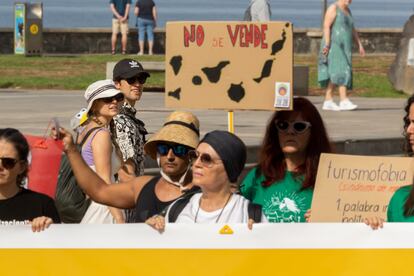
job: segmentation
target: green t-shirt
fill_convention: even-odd
[[[291,172],[286,172],[285,177],[283,180],[272,183],[269,187],[263,187],[261,183],[266,178],[261,174],[256,178],[256,173],[257,167],[249,172],[241,184],[240,189],[242,195],[254,203],[262,205],[263,211],[270,223],[271,222],[305,222],[304,215],[309,208],[310,210],[313,193],[313,189],[301,189],[303,180],[303,176],[297,177],[295,178]]]
[[[409,185],[410,186],[404,186],[400,188],[395,192],[390,201],[387,212],[387,221],[390,222],[414,222],[414,216],[410,216],[408,217],[404,216],[404,206],[406,201],[413,186]]]

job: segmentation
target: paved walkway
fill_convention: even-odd
[[[51,117],[58,117],[62,125],[68,127],[70,118],[84,106],[83,91],[30,90],[16,90],[0,89],[0,127],[14,127],[28,134],[43,135]],[[318,108],[326,124],[329,134],[333,141],[373,140],[394,139],[401,139],[404,111],[405,99],[363,98],[353,98],[354,102],[359,105],[359,110],[348,112],[330,112],[321,110],[322,97],[308,97]],[[267,121],[272,112],[266,111],[235,111],[235,132],[250,146],[260,145]],[[164,107],[163,93],[157,93],[145,92],[141,100],[137,106],[139,110],[139,116],[146,124],[150,133],[159,129],[168,114],[172,110]],[[200,118],[202,134],[215,129],[227,129],[227,112],[220,110],[190,110]]]

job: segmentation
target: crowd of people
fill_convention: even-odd
[[[293,98],[294,111],[275,111],[268,122],[259,153],[258,164],[244,178],[240,179],[246,160],[246,146],[240,138],[230,132],[217,130],[200,137],[200,122],[194,114],[186,111],[175,111],[168,115],[163,126],[146,141],[147,134],[144,123],[136,118],[135,104],[140,100],[144,83],[150,75],[137,60],[123,59],[116,64],[112,80],[102,80],[92,83],[85,91],[86,107],[75,117],[83,118],[72,125],[75,137],[65,128],[54,129],[51,134],[54,139],[62,139],[65,153],[69,161],[78,185],[91,201],[79,223],[147,223],[159,231],[164,231],[168,223],[245,223],[251,229],[254,223],[307,222],[311,215],[311,204],[320,154],[334,152],[321,116],[315,106],[307,98],[297,97]],[[24,136],[16,129],[6,128],[0,130],[0,224],[31,224],[33,231],[41,231],[53,223],[60,223],[59,211],[52,199],[45,195],[28,190],[24,185],[28,170],[29,146]],[[388,206],[388,222],[408,222],[414,220],[414,191],[411,186],[405,186],[396,191]],[[407,155],[412,156],[414,149],[414,95],[408,99],[403,120]],[[144,153],[156,161],[161,171],[157,176],[144,175]],[[373,228],[382,227],[382,219],[374,217],[365,221]]]
[[[322,118],[315,106],[305,97],[294,97],[293,102],[294,110],[275,111],[268,122],[259,153],[257,165],[241,180],[240,176],[245,167],[247,153],[245,143],[236,135],[226,131],[214,130],[200,137],[200,121],[194,114],[184,111],[175,111],[168,115],[163,126],[147,140],[148,135],[144,122],[137,118],[136,104],[141,98],[144,85],[150,75],[135,59],[122,59],[114,67],[112,80],[100,80],[91,84],[85,92],[86,107],[75,116],[71,126],[75,133],[75,137],[65,128],[54,129],[50,135],[55,139],[61,139],[77,183],[90,202],[79,223],[146,223],[159,231],[164,231],[168,223],[244,223],[251,229],[254,223],[308,222],[311,216],[311,206],[320,154],[334,152]],[[29,165],[29,144],[21,132],[11,128],[2,128],[0,132],[0,224],[31,224],[33,231],[42,231],[53,223],[60,223],[59,209],[55,205],[54,200],[45,195],[28,190],[25,186]],[[357,107],[347,97],[347,89],[352,88],[352,36],[358,44],[360,54],[364,56],[364,49],[354,27],[351,13],[349,9],[350,0],[338,0],[328,8],[325,18],[323,39],[321,44],[318,81],[327,88],[323,110],[352,110]],[[411,185],[402,187],[395,192],[388,206],[387,222],[414,222],[414,189]],[[143,38],[146,29],[149,41],[149,53],[152,54],[153,38],[152,30],[155,25],[157,14],[154,2],[150,0],[138,0],[133,13],[138,17],[140,55],[144,53]],[[131,0],[110,0],[113,16],[112,52],[115,52],[116,36],[120,29],[122,35],[122,52],[126,51],[126,35],[128,31],[128,16]],[[414,151],[414,95],[408,99],[403,120],[406,156],[412,156]],[[157,176],[146,175],[144,164],[145,154],[155,160],[160,170]],[[383,226],[383,220],[376,217],[366,218],[366,223],[375,229]],[[332,101],[332,91],[338,86],[341,100],[339,106]],[[269,9],[268,1],[261,1],[265,8]],[[252,0],[251,9],[260,2]]]

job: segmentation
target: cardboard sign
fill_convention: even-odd
[[[312,203],[312,208],[311,222],[363,222],[366,217],[371,217],[375,216],[386,219],[387,215],[387,209],[390,198],[399,187],[412,184],[413,178],[414,163],[413,158],[403,157],[355,156],[348,155],[326,154],[322,154],[320,159]]]
[[[176,108],[204,108],[233,110],[238,109],[257,109],[261,110],[292,109],[293,85],[292,81],[293,69],[293,39],[292,23],[286,22],[168,22],[166,28],[166,85],[165,102],[167,107]]]

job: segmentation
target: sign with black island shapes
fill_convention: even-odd
[[[293,71],[293,37],[292,24],[288,22],[168,22],[166,28],[166,85],[165,102],[167,107],[176,108],[198,108],[236,110],[240,109],[261,110],[269,110],[292,109],[293,87],[292,79]]]

